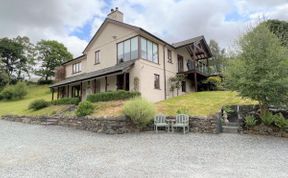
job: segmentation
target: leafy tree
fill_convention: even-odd
[[[62,65],[60,64],[70,59],[72,59],[72,55],[63,44],[53,40],[40,40],[42,41],[38,42],[36,48],[38,53],[37,54],[37,60],[40,64],[40,69],[35,71],[35,74],[40,76],[46,80],[50,77],[55,75],[54,71],[56,67]]]
[[[270,32],[266,25],[262,24],[244,34],[240,39],[238,44],[240,51],[235,60],[231,60],[225,71],[224,79],[226,87],[239,92],[239,96],[251,98],[258,101],[260,106],[261,112],[262,113],[266,112],[268,105],[286,105],[288,100],[288,57],[287,49],[282,46],[280,41],[274,34]]]
[[[287,48],[288,48],[288,23],[287,21],[273,20],[268,20],[264,22],[262,23],[264,23],[268,26],[269,30],[277,36],[281,42],[281,44]]]
[[[179,91],[179,90],[182,86],[182,81],[185,81],[185,75],[183,74],[178,74],[174,77],[170,77],[169,79],[170,85],[170,90],[174,96],[174,92],[176,88],[177,95],[178,97]]]
[[[33,46],[30,42],[29,38],[27,37],[22,37],[18,36],[18,37],[13,39],[5,38],[0,39],[0,68],[2,68],[6,73],[8,75],[9,81],[23,79],[25,74],[29,76],[29,72],[31,67],[32,66],[34,61],[33,54]]]
[[[209,45],[209,47],[213,56],[211,60],[209,61],[210,65],[210,66],[214,66],[215,67],[214,71],[218,73],[222,72],[222,70],[224,63],[225,53],[225,49],[220,49],[219,45],[218,44],[215,40],[210,40]]]

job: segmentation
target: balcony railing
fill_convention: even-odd
[[[203,74],[204,75],[208,76],[210,74],[209,67],[205,64],[203,62],[197,61],[196,64],[196,68],[194,69],[193,61],[192,60],[188,60],[187,65],[188,71],[195,71]]]

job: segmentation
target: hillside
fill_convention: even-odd
[[[188,110],[189,115],[208,115],[213,114],[220,110],[222,106],[226,105],[237,104],[256,104],[253,101],[241,98],[237,96],[237,93],[228,91],[212,91],[208,92],[189,93],[185,95],[179,96],[163,101],[154,104],[156,105],[157,111],[163,113],[167,115],[175,115],[178,109],[183,109]],[[39,85],[29,85],[28,95],[24,99],[16,101],[0,101],[0,115],[31,115],[35,116],[40,115],[52,115],[65,110],[68,106],[50,106],[46,108],[42,109],[38,111],[34,111],[28,110],[28,106],[33,100],[40,99],[51,100],[51,94],[47,85],[37,86]],[[121,115],[122,113],[122,108],[125,101],[111,101],[109,102],[100,102],[94,104],[95,109],[92,115],[97,116],[105,117]],[[66,115],[74,115],[74,112],[67,112]]]
[[[28,110],[28,107],[30,103],[34,100],[39,99],[44,99],[48,101],[52,100],[51,99],[51,94],[47,85],[29,85],[28,88],[28,94],[23,98],[25,99],[14,101],[0,101],[0,116],[3,115],[50,115],[62,110],[63,110],[64,106],[51,106],[47,108],[38,111],[34,111]]]

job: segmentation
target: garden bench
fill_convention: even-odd
[[[154,129],[156,132],[157,134],[158,132],[158,127],[164,127],[168,130],[166,131],[169,131],[169,125],[166,121],[166,116],[162,114],[158,114],[160,115],[156,115],[154,118]]]
[[[174,123],[173,122],[171,126],[172,128],[172,132],[174,132],[174,128],[183,128],[183,132],[185,135],[186,131],[186,126],[189,133],[189,116],[185,114],[178,114],[177,116],[176,114],[176,119]]]

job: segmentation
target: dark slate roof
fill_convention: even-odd
[[[171,44],[176,48],[183,47],[183,46],[194,43],[203,39],[204,39],[204,36],[198,36],[190,39],[175,43]]]
[[[67,61],[64,62],[60,65],[63,65],[75,60],[82,58],[86,56],[84,53],[83,55],[81,55],[77,57]]]
[[[64,85],[80,81],[102,76],[118,72],[122,72],[125,70],[129,69],[135,62],[135,60],[131,60],[131,61],[124,62],[111,67],[106,68],[99,70],[88,73],[84,73],[79,75],[67,78],[66,79],[56,83],[50,86],[50,88],[62,85]]]

